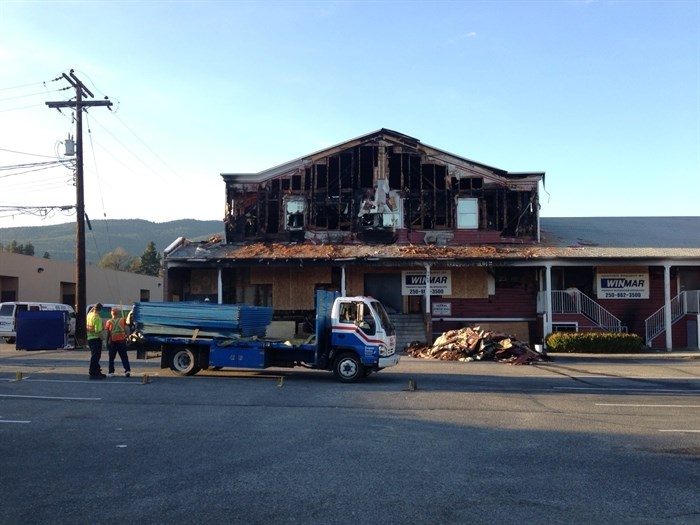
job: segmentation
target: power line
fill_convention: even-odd
[[[0,98],[0,102],[6,102],[4,101],[14,100],[36,96],[42,95],[42,96],[46,95],[47,91],[44,91],[40,92],[28,94],[20,95],[4,98]],[[64,88],[60,89],[49,91],[49,93],[63,91],[71,88]]]
[[[39,157],[44,158],[55,158],[50,156],[49,156],[30,153],[23,152],[12,150],[1,148],[0,147],[0,151],[4,151],[10,153]]]
[[[46,86],[47,81],[42,81],[38,82],[19,85],[15,86],[11,86],[0,88],[0,91],[6,91],[16,89],[22,89],[27,87],[31,87],[39,85],[43,85]],[[61,80],[62,77],[58,76],[57,77],[47,82],[53,82]]]
[[[130,132],[131,132],[134,137],[146,147],[148,151],[152,153],[157,159],[175,175],[179,178],[181,178],[180,174],[178,173],[169,165],[156,153],[152,150],[148,144],[147,144],[132,130],[127,125],[119,116],[115,114],[115,118]]]
[[[21,164],[5,166],[0,166],[0,171],[19,170],[31,168],[46,169],[62,165],[69,165],[73,162],[72,159],[66,159],[64,160],[61,159],[57,160],[37,163],[33,163]],[[20,173],[12,173],[4,175],[0,175],[0,178],[4,178],[19,174]]]
[[[47,218],[56,215],[56,213],[60,212],[66,215],[72,215],[74,212],[75,206],[71,205],[55,205],[33,206],[6,206],[0,205],[0,218],[11,218],[20,215],[30,215],[42,218]]]

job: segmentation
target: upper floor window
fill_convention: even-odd
[[[478,229],[478,198],[457,198],[457,229]]]
[[[292,196],[290,197],[285,197],[284,201],[286,220],[285,222],[287,230],[301,230],[304,228],[306,220],[306,200],[302,197]]]

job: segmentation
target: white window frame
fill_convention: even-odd
[[[466,198],[458,197],[456,200],[456,215],[457,213],[456,221],[458,229],[478,229],[478,198]]]

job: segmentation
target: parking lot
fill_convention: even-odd
[[[159,360],[132,361],[133,376],[90,381],[87,376],[87,350],[25,352],[0,344],[0,523],[121,523],[130,519],[144,524],[177,523],[415,523],[641,523],[696,524],[700,519],[697,489],[700,484],[700,357],[699,353],[632,356],[555,356],[551,363],[516,367],[494,362],[443,362],[408,358],[358,384],[340,384],[326,371],[268,369],[264,372],[206,371],[192,377],[179,377],[159,368]]]

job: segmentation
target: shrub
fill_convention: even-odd
[[[643,340],[635,334],[597,332],[556,332],[549,334],[546,338],[547,352],[572,353],[635,353],[640,351],[643,346]]]

